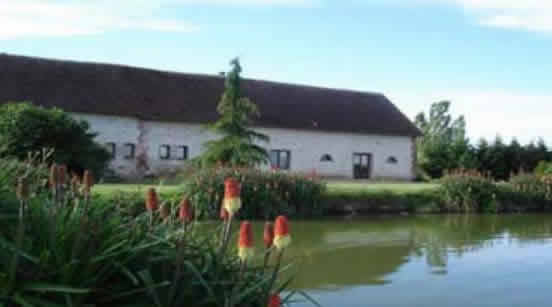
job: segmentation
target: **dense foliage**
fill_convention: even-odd
[[[526,205],[534,210],[548,210],[552,209],[552,176],[548,175],[542,176],[531,174],[520,174],[511,178],[509,186],[512,194],[515,198],[515,201],[519,203],[525,203]]]
[[[476,169],[482,173],[488,174],[496,180],[507,180],[511,175],[525,171],[532,172],[541,161],[552,161],[552,156],[543,140],[522,145],[514,139],[507,145],[498,135],[492,142],[482,139],[476,144],[472,144],[466,136],[466,120],[461,116],[453,120],[449,113],[450,102],[444,101],[432,104],[428,115],[421,113],[417,115],[416,120],[417,125],[423,133],[423,137],[419,138],[417,142],[417,155],[419,171],[424,175],[430,178],[441,178],[446,170],[461,169]]]
[[[200,158],[203,166],[213,166],[219,163],[228,166],[253,166],[259,164],[265,164],[268,160],[268,153],[264,148],[256,144],[255,141],[269,142],[268,136],[256,132],[248,127],[251,125],[252,118],[260,116],[258,108],[256,104],[247,98],[242,96],[240,72],[243,71],[237,58],[231,61],[232,70],[226,74],[225,89],[217,109],[220,115],[219,119],[207,127],[221,138],[209,141],[205,143],[205,151]]]
[[[10,175],[0,168],[0,185],[4,186],[0,195],[0,217],[2,221],[0,232],[0,302],[9,306],[247,306],[265,307],[270,296],[277,295],[286,288],[290,280],[281,280],[280,273],[286,268],[279,265],[280,260],[265,266],[248,265],[240,259],[233,245],[221,247],[220,228],[215,225],[204,225],[191,221],[178,220],[175,213],[163,212],[163,200],[155,198],[155,206],[151,207],[151,199],[147,197],[146,204],[153,210],[132,217],[112,204],[103,204],[88,195],[89,182],[61,181],[58,171],[51,173],[58,178],[50,181],[50,186],[57,196],[37,189],[43,184],[33,184],[34,169],[46,170],[40,163],[19,165],[26,169],[18,182],[16,193],[10,184],[13,180],[2,180]],[[269,254],[275,248],[269,247],[264,251]],[[283,254],[283,248],[273,253]],[[294,291],[282,301],[288,301]],[[19,203],[15,200],[14,193],[18,195]]]
[[[283,172],[268,172],[255,169],[212,168],[198,170],[185,182],[185,192],[196,206],[199,214],[204,217],[218,218],[218,209],[224,190],[224,180],[229,177],[237,178],[241,182],[243,209],[239,212],[241,218],[258,218],[267,219],[272,218],[279,214],[284,214],[290,216],[315,216],[321,214],[323,210],[321,199],[325,189],[325,185],[317,179],[295,175],[289,175]]]
[[[71,169],[79,172],[85,169],[91,169],[96,176],[100,176],[106,167],[110,157],[109,153],[100,145],[94,142],[95,133],[90,132],[89,124],[84,121],[78,121],[72,118],[66,113],[59,109],[48,109],[27,103],[10,103],[0,106],[0,145],[0,157],[14,157],[20,159],[25,159],[29,152],[36,152],[48,148],[54,150],[52,157],[53,161],[67,165]]]
[[[466,170],[460,169],[447,174],[441,179],[440,194],[447,211],[460,212],[495,212],[499,210],[497,200],[498,189],[491,178],[487,177],[475,170]]]
[[[508,144],[505,144],[500,137],[496,137],[492,144],[482,139],[472,150],[473,154],[477,162],[476,166],[481,172],[490,173],[496,180],[506,180],[514,174],[526,172],[533,172],[541,161],[552,161],[552,156],[543,140],[539,140],[537,143],[531,142],[526,145],[522,145],[514,139]]]
[[[452,116],[449,114],[450,102],[446,101],[442,101],[437,103],[432,104],[428,116],[420,112],[415,119],[415,123],[422,132],[424,136],[417,140],[417,159],[420,170],[426,175],[433,178],[440,178],[446,169],[455,169],[473,163],[471,157],[469,150],[469,141],[466,136],[466,124],[463,115],[453,120]]]
[[[540,161],[537,165],[534,171],[535,175],[540,176],[548,175],[552,175],[552,162],[546,161]]]

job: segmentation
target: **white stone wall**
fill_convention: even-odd
[[[412,169],[412,137],[407,137],[307,131],[301,130],[266,128],[257,128],[257,130],[270,136],[272,142],[262,145],[268,149],[283,149],[291,151],[291,171],[309,173],[315,171],[318,175],[348,178],[353,178],[353,152],[372,153],[372,178],[388,178],[409,180],[413,178]],[[180,160],[164,160],[160,159],[159,149],[161,145],[180,146],[184,145],[188,147],[188,158],[200,155],[204,141],[215,137],[210,133],[205,131],[201,125],[197,124],[144,121],[133,118],[127,118],[112,116],[84,114],[73,114],[75,118],[87,120],[90,124],[93,131],[98,133],[97,141],[101,143],[113,142],[117,144],[116,157],[111,163],[112,169],[123,176],[130,177],[139,175],[137,168],[137,158],[128,160],[124,158],[124,143],[136,144],[136,155],[145,157],[147,165],[152,173],[178,168],[185,163]],[[322,154],[330,154],[334,162],[320,162]],[[394,164],[386,162],[391,155],[398,161]]]

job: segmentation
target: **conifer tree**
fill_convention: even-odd
[[[269,142],[269,137],[263,134],[257,132],[250,128],[254,117],[259,117],[260,113],[256,104],[249,99],[242,96],[240,72],[243,71],[237,58],[230,62],[232,69],[226,74],[225,85],[225,89],[217,108],[220,118],[215,122],[209,125],[207,128],[221,138],[204,143],[206,149],[201,158],[202,165],[210,166],[220,163],[226,166],[245,166],[249,167],[268,162],[269,156],[266,150],[257,144],[256,141]]]

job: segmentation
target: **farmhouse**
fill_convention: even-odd
[[[187,160],[200,154],[205,141],[217,137],[204,130],[204,124],[217,120],[216,107],[224,88],[224,78],[220,76],[169,72],[117,65],[66,61],[0,54],[0,103],[11,101],[28,101],[47,107],[58,107],[72,113],[74,117],[88,121],[93,131],[98,133],[97,140],[105,145],[112,154],[111,168],[123,177],[134,177],[183,167]],[[242,85],[244,94],[259,106],[261,116],[254,122],[257,130],[270,136],[270,142],[262,145],[270,151],[271,167],[295,172],[316,173],[323,176],[350,178],[388,178],[408,180],[414,177],[415,138],[420,135],[419,130],[382,94],[245,79]]]

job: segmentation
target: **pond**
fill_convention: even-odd
[[[324,306],[437,306],[441,307],[490,306],[550,306],[552,298],[552,215],[460,215],[450,216],[437,215],[433,216],[391,217],[378,217],[351,219],[293,222],[292,227],[294,242],[287,255],[297,259],[295,288],[304,290]],[[313,306],[307,303],[297,303],[292,306]]]

